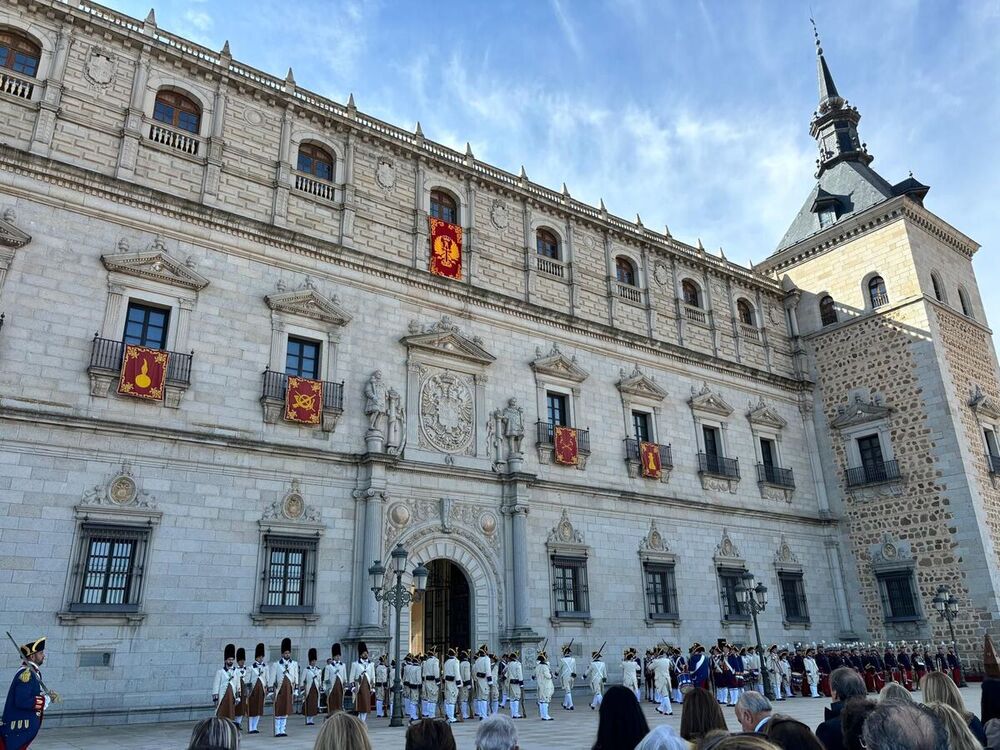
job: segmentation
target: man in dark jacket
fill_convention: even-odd
[[[841,725],[841,713],[846,702],[854,697],[864,697],[867,693],[865,683],[855,670],[849,667],[842,667],[835,670],[830,676],[830,680],[833,702],[830,708],[826,709],[825,716],[826,720],[816,728],[816,734],[827,750],[843,750],[843,737]]]

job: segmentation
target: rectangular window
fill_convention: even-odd
[[[892,573],[887,573],[878,576],[880,584],[884,613],[887,621],[894,621],[898,620],[909,621],[919,619],[919,611],[914,591],[912,570]]]
[[[140,603],[145,558],[149,535],[149,529],[141,527],[84,524],[80,531],[80,559],[75,569],[72,599],[69,607],[70,611],[119,612],[136,612]]]
[[[762,463],[767,469],[773,469],[776,464],[776,452],[773,439],[761,438],[760,443]]]
[[[556,617],[584,617],[589,616],[589,603],[586,560],[579,558],[570,558],[557,556],[552,558],[553,566],[553,584],[555,613]]]
[[[809,618],[802,574],[798,573],[780,573],[778,575],[786,622],[805,623],[809,622]]]
[[[131,301],[128,305],[125,328],[123,338],[126,344],[136,345],[159,350],[165,349],[166,344],[170,310]]]
[[[286,349],[286,366],[285,371],[287,375],[317,380],[320,375],[320,356],[321,346],[319,342],[289,336]]]
[[[718,459],[721,455],[721,448],[718,436],[718,431],[715,427],[702,426],[705,450],[706,455],[711,459],[713,458]]]
[[[547,406],[547,418],[550,425],[555,426],[569,426],[568,399],[566,395],[552,392],[547,392],[546,396]]]
[[[261,611],[265,613],[309,613],[313,611],[316,572],[317,541],[313,539],[289,537],[269,537],[265,539],[264,579],[263,596]]]
[[[984,437],[986,444],[988,454],[992,457],[996,457],[1000,456],[1000,448],[997,441],[996,434],[991,428],[984,428]]]
[[[749,616],[745,611],[736,594],[736,588],[744,575],[744,571],[732,569],[718,569],[720,595],[723,615],[723,619],[729,621],[741,621],[748,620]]]
[[[871,434],[857,439],[857,444],[861,460],[862,466],[866,471],[866,473],[879,471],[883,463],[883,457],[879,437],[877,434]]]
[[[673,565],[647,563],[644,567],[648,611],[650,619],[672,619],[678,617],[678,612],[676,586]]]
[[[651,414],[638,411],[632,411],[632,416],[634,435],[636,440],[640,442],[651,442],[653,438]]]

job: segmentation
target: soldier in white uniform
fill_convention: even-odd
[[[637,653],[635,649],[631,648],[625,650],[622,663],[623,675],[623,679],[622,684],[636,695],[637,700],[641,700],[639,689],[639,675],[641,668],[636,659]]]
[[[598,651],[594,651],[591,656],[591,661],[584,676],[588,681],[593,693],[593,698],[590,706],[592,710],[599,708],[603,698],[603,688],[607,678],[607,669],[606,665],[602,660],[602,654]]]
[[[227,644],[224,649],[224,666],[216,671],[213,684],[212,698],[216,708],[216,716],[235,721],[237,706],[241,699],[242,693],[242,683],[235,664],[236,648],[234,644]]]
[[[340,643],[334,643],[331,648],[331,661],[324,667],[323,680],[324,689],[327,694],[327,716],[343,709],[343,700],[348,678],[346,665],[342,662],[342,652]]]
[[[671,662],[666,653],[661,647],[655,651],[652,666],[655,696],[659,704],[656,710],[662,714],[673,715],[670,696],[672,687],[670,674]]]
[[[384,654],[379,657],[378,662],[375,667],[376,714],[376,718],[381,718],[386,715],[384,710],[387,702],[386,697],[388,685],[389,671],[386,662],[388,657]]]
[[[292,643],[290,638],[283,638],[281,646],[281,658],[272,664],[269,676],[269,684],[274,693],[274,736],[279,737],[287,736],[286,729],[287,716],[294,711],[294,702],[299,682],[299,664],[291,658]]]
[[[369,653],[365,642],[358,642],[359,659],[352,664],[350,676],[351,687],[355,697],[355,709],[360,720],[366,724],[367,716],[371,709],[373,701],[373,688],[375,680],[375,672],[374,665],[369,659]]]
[[[472,687],[472,676],[471,653],[469,649],[463,649],[460,664],[461,686],[459,689],[459,695],[458,700],[460,708],[460,716],[464,719],[470,718],[469,705]]]
[[[248,734],[255,734],[259,733],[258,725],[263,714],[265,701],[269,686],[269,671],[265,656],[265,648],[263,643],[258,643],[255,650],[255,659],[249,668],[249,693],[246,710],[248,718]]]
[[[522,666],[516,651],[510,653],[507,658],[506,674],[508,679],[511,714],[511,719],[516,719],[525,718],[521,711],[521,703],[523,692],[523,686],[524,682]]]
[[[768,650],[765,656],[765,661],[764,668],[768,670],[773,693],[775,697],[774,699],[780,701],[785,699],[782,688],[782,674],[777,645],[772,645]]]
[[[747,673],[747,681],[752,685],[751,689],[764,695],[762,676],[762,667],[760,657],[753,648],[746,650],[746,654],[743,656],[744,666]]]
[[[315,716],[319,714],[319,698],[322,686],[322,679],[323,669],[316,665],[318,656],[316,648],[310,648],[308,652],[308,666],[301,670],[301,687],[303,698],[302,713],[305,718],[306,725],[315,725]]]
[[[454,648],[449,648],[443,668],[444,709],[446,718],[449,723],[457,723],[456,706],[462,681],[460,664],[458,658],[458,651]]]
[[[546,653],[544,651],[540,651],[537,656],[537,663],[534,674],[537,688],[537,698],[539,709],[539,715],[542,721],[553,721],[548,712],[549,703],[554,692],[554,684]]]
[[[473,668],[476,688],[475,699],[475,714],[480,720],[488,717],[488,703],[490,695],[490,684],[492,680],[492,670],[488,653],[488,647],[484,644],[480,648]]]
[[[564,691],[562,706],[564,710],[574,710],[572,691],[573,685],[576,678],[576,663],[575,659],[571,654],[571,644],[567,644],[562,647],[562,655],[560,659],[559,670],[558,674],[561,686]]]
[[[427,718],[434,718],[436,714],[441,675],[440,662],[436,654],[436,649],[432,645],[421,668],[423,701],[422,706],[422,717]]]
[[[805,657],[804,662],[805,672],[810,690],[811,697],[816,698],[821,697],[818,690],[820,675],[820,671],[815,658],[815,649],[809,648]]]
[[[409,714],[411,721],[419,721],[419,712],[421,692],[421,664],[422,654],[415,655],[410,655],[409,665],[407,670],[408,676]]]
[[[499,666],[498,657],[494,654],[490,654],[491,668],[490,697],[490,716],[499,713],[499,693],[500,687]]]
[[[238,728],[242,731],[242,722],[247,710],[250,684],[250,669],[246,665],[246,653],[244,648],[241,647],[236,650],[236,670],[238,674],[240,686],[239,700],[236,709],[236,715],[235,722]]]

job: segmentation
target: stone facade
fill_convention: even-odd
[[[753,640],[749,622],[727,616],[718,572],[749,570],[773,591],[760,630],[773,643],[888,635],[867,563],[887,533],[913,556],[923,603],[944,582],[962,599],[965,639],[996,615],[997,561],[975,523],[998,534],[995,489],[978,453],[963,450],[977,424],[947,425],[947,407],[973,384],[997,398],[996,363],[977,350],[975,375],[965,365],[969,325],[989,351],[988,330],[932,313],[906,249],[910,223],[901,217],[824,258],[867,266],[877,248],[886,278],[906,279],[909,304],[873,315],[838,291],[859,318],[827,333],[808,327],[807,300],[825,285],[829,268],[747,269],[536,184],[368,116],[301,88],[217,53],[96,5],[40,1],[0,7],[0,24],[19,30],[42,49],[34,79],[6,75],[0,95],[0,308],[6,315],[0,334],[0,584],[4,630],[49,636],[48,680],[66,697],[53,722],[145,721],[205,712],[208,682],[224,643],[266,644],[271,657],[286,634],[298,651],[366,640],[377,652],[388,648],[394,615],[371,594],[367,567],[402,542],[414,564],[450,560],[468,581],[470,642],[522,648],[528,660],[542,640],[606,643],[609,652],[656,641]],[[846,456],[829,426],[857,387],[881,394],[904,477],[890,497],[855,497],[839,484]],[[191,367],[168,378],[162,404],[117,395],[115,365],[101,348],[119,343],[132,301],[169,311],[165,348]],[[316,427],[284,421],[281,392],[267,385],[283,373],[289,336],[319,342],[319,375],[332,395]],[[126,605],[90,606],[80,600],[91,543],[103,534],[129,540],[134,555]],[[454,197],[465,238],[462,280],[428,274],[430,191]],[[565,396],[571,424],[590,437],[575,467],[559,465],[543,429],[549,393]],[[305,549],[304,596],[295,608],[267,604],[273,548]],[[648,415],[651,435],[669,459],[659,479],[645,478],[627,447],[634,409]],[[201,111],[197,134],[166,126],[152,116],[156,95],[163,90],[184,92]],[[557,608],[555,560],[583,566],[582,607]],[[672,570],[677,606],[652,614],[645,573],[650,565]],[[320,182],[295,169],[301,145],[321,146],[333,157],[332,179]],[[809,616],[787,611],[778,575],[800,576]],[[707,429],[739,472],[705,468]],[[543,260],[534,247],[540,227],[559,238],[560,258]],[[614,273],[619,257],[633,263],[637,283],[621,284]],[[762,441],[769,441],[781,480],[763,470]],[[939,638],[942,629],[926,617],[909,628]],[[685,280],[698,289],[698,306],[681,296]],[[402,640],[422,637],[406,618]],[[979,304],[970,265],[964,284]]]

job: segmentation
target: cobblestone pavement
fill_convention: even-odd
[[[32,746],[32,750],[185,750],[193,722],[180,722],[119,727],[92,727],[43,730],[39,738]],[[556,702],[551,705],[552,722],[540,722],[537,717],[537,706],[531,706],[530,718],[517,722],[522,750],[584,750],[592,745],[596,733],[597,713],[588,709],[589,696],[579,695],[580,705],[572,712],[562,710]],[[300,717],[288,721],[289,738],[275,738],[265,733],[272,731],[270,722],[261,722],[262,734],[245,737],[240,750],[254,750],[266,748],[281,748],[285,750],[311,750],[318,728],[302,726]],[[797,698],[778,704],[778,712],[793,716],[814,727],[822,721],[824,708],[830,704],[826,699]],[[404,730],[389,728],[387,719],[377,719],[370,722],[369,729],[375,750],[404,750]],[[459,750],[474,750],[474,736],[478,722],[472,721],[453,725]],[[665,722],[679,729],[680,711],[677,706],[673,717],[665,717],[656,713],[652,704],[643,703],[651,727]],[[978,713],[980,690],[978,684],[961,690],[970,710]],[[724,712],[731,732],[739,729],[732,708],[725,707]]]

